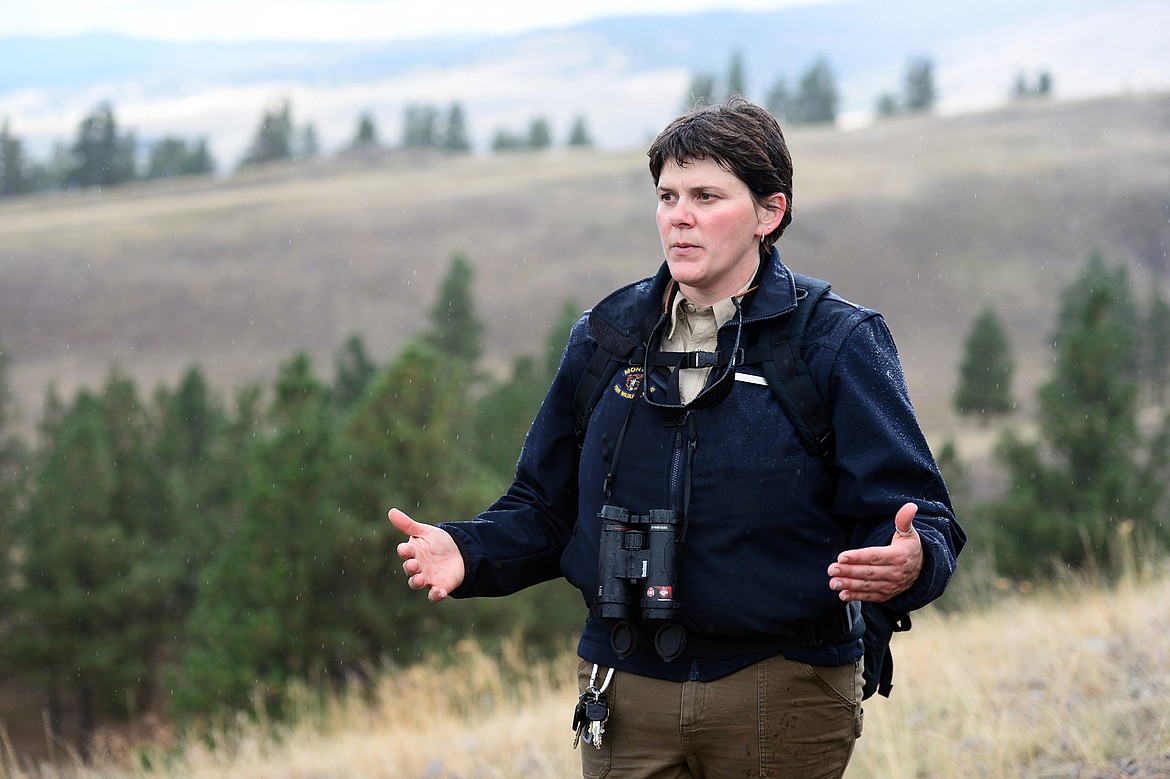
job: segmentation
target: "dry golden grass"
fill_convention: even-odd
[[[1170,759],[1170,567],[1145,564],[1116,586],[1104,587],[1071,577],[1041,591],[999,590],[989,584],[956,614],[931,608],[917,615],[913,631],[896,637],[896,685],[893,698],[867,701],[865,729],[846,779],[1090,778],[1167,776]],[[348,693],[321,701],[306,691],[297,692],[294,722],[282,724],[242,716],[202,737],[145,750],[154,768],[126,768],[128,751],[111,742],[107,753],[91,765],[21,767],[1,749],[0,779],[155,779],[159,777],[290,779],[406,779],[470,777],[569,777],[579,775],[578,755],[570,748],[569,720],[575,697],[572,653],[550,663],[529,663],[514,646],[499,661],[465,645],[452,667],[422,666],[383,674],[370,695]]]
[[[936,611],[923,614],[910,633],[896,638],[898,682],[894,696],[868,704],[866,729],[849,777],[966,779],[970,777],[1086,777],[1128,758],[1170,756],[1170,644],[1164,638],[1170,626],[1170,577],[1159,581],[1127,584],[1111,591],[1077,586],[1052,594],[1012,598],[986,611],[948,618]]]

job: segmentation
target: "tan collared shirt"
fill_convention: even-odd
[[[734,317],[736,312],[735,304],[731,298],[718,301],[711,306],[701,308],[688,300],[680,293],[674,298],[669,325],[663,336],[661,350],[666,351],[688,352],[693,351],[715,351],[717,344],[717,333],[719,328]],[[686,404],[696,397],[705,385],[711,368],[686,368],[681,370],[679,381],[681,401]],[[750,289],[751,280],[737,293],[741,295]]]

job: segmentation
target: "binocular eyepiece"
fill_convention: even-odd
[[[681,526],[679,511],[656,509],[644,514],[633,514],[621,507],[604,505],[599,512],[601,530],[597,595],[594,604],[596,617],[618,621],[611,631],[611,645],[619,657],[625,658],[636,647],[638,632],[636,625],[638,620],[661,623],[655,633],[655,649],[665,661],[673,660],[682,652],[686,641],[685,629],[676,620],[682,604],[674,597],[676,562]]]

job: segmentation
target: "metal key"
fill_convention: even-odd
[[[608,705],[605,700],[595,697],[585,701],[585,717],[588,722],[588,731],[584,737],[585,743],[591,744],[599,750],[602,746],[603,735],[605,730],[605,724],[609,717]]]
[[[587,705],[586,702],[586,693],[583,693],[580,698],[575,708],[572,727],[575,734],[572,748],[576,749],[584,732],[589,724],[586,714]]]

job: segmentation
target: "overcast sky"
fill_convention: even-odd
[[[588,2],[562,2],[558,0],[334,0],[102,0],[33,0],[26,2],[9,0],[0,16],[0,35],[62,36],[95,31],[119,32],[135,36],[180,41],[203,40],[376,40],[465,32],[511,33],[531,29],[571,25],[597,17],[644,13],[691,13],[717,9],[762,10],[840,0],[592,0]]]

